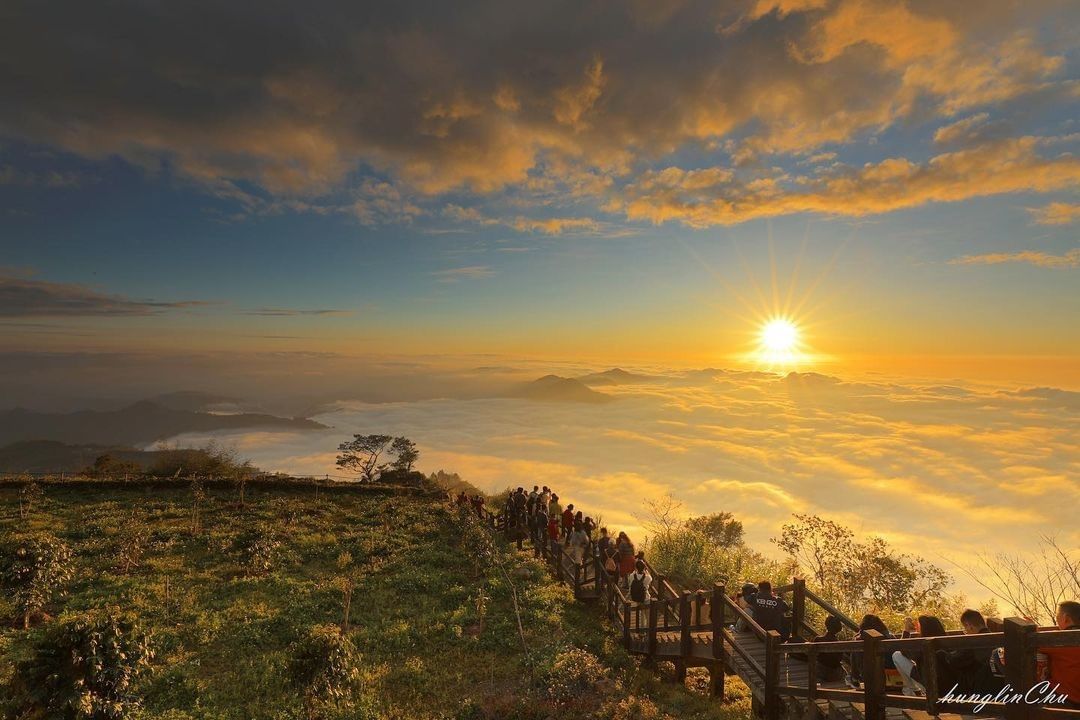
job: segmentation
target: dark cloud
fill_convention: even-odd
[[[163,302],[128,298],[122,296],[106,294],[81,285],[51,282],[16,277],[0,278],[0,317],[16,318],[29,317],[145,316],[172,310],[196,308],[210,304],[202,301]]]
[[[1064,61],[1033,40],[1050,7],[1069,8],[1063,3],[980,2],[980,13],[960,12],[928,2],[904,4],[881,0],[762,0],[633,2],[504,0],[361,2],[112,2],[100,4],[14,0],[5,5],[0,31],[0,78],[6,99],[0,108],[0,131],[91,157],[115,154],[154,169],[164,164],[250,211],[263,202],[249,184],[278,197],[312,197],[350,185],[361,190],[352,211],[363,223],[408,222],[423,212],[413,199],[464,187],[481,194],[511,188],[534,200],[616,197],[638,171],[690,148],[722,167],[775,153],[801,157],[929,111],[947,117],[1043,89],[1060,75]],[[363,168],[373,169],[391,182],[354,179]],[[783,203],[769,202],[769,212],[789,212]],[[709,222],[739,221],[719,212]],[[755,179],[738,179],[753,191]]]

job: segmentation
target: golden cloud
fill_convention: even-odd
[[[730,169],[684,170],[675,167],[644,173],[608,205],[608,209],[624,211],[629,218],[659,223],[673,219],[693,227],[737,223],[756,218],[803,212],[816,212],[834,215],[861,216],[916,206],[931,202],[951,202],[982,196],[1023,191],[1046,192],[1080,185],[1080,158],[1068,153],[1044,155],[1039,151],[1052,146],[1057,139],[1027,136],[990,141],[970,149],[940,154],[921,164],[901,157],[888,159],[856,169],[838,168],[814,178],[791,179],[781,174],[740,181]]]

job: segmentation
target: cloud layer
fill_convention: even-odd
[[[445,400],[375,404],[353,403],[318,419],[336,429],[310,435],[253,433],[229,436],[260,465],[301,473],[334,473],[334,449],[339,435],[355,432],[404,433],[419,440],[424,470],[451,469],[488,490],[535,483],[554,485],[565,499],[597,512],[610,524],[638,526],[643,500],[672,492],[695,513],[730,510],[746,523],[750,540],[763,548],[791,512],[813,512],[833,517],[865,532],[881,533],[902,547],[940,561],[944,557],[961,560],[987,548],[1014,550],[1028,547],[1040,534],[1055,534],[1067,545],[1080,543],[1072,509],[1080,505],[1080,488],[1074,480],[1080,464],[1080,393],[1044,388],[1018,389],[883,381],[855,382],[813,374],[780,377],[769,374],[713,371],[668,376],[655,383],[602,389],[617,395],[616,402],[598,405],[570,405],[505,399]]]
[[[1063,54],[1043,42],[1050,26],[1076,9],[1066,2],[1015,3],[991,0],[974,13],[939,3],[878,0],[688,0],[528,3],[522,0],[372,3],[321,2],[303,6],[199,1],[170,6],[140,0],[106,11],[74,2],[49,5],[20,0],[8,5],[0,35],[0,81],[5,86],[0,132],[94,158],[118,155],[153,170],[165,167],[250,211],[287,208],[322,212],[349,209],[364,223],[409,222],[426,212],[424,200],[450,192],[512,193],[517,203],[533,208],[584,201],[637,220],[708,225],[801,211],[857,215],[990,194],[1070,188],[1078,183],[1077,161],[1042,136],[1001,136],[986,110],[1028,95],[1048,100],[1074,97]],[[886,156],[860,167],[832,166],[831,152],[900,125],[940,118],[936,141],[943,146],[977,142],[930,158]],[[594,229],[589,217],[511,218],[503,223],[522,230],[551,233]],[[817,157],[802,177],[775,167]],[[13,168],[10,177],[31,177]]]

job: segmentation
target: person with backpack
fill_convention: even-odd
[[[609,582],[613,585],[617,585],[619,580],[619,573],[618,560],[619,554],[614,544],[609,542],[602,548],[600,557]]]
[[[648,600],[652,579],[643,560],[637,560],[635,564],[634,571],[630,574],[628,579],[629,595],[631,601],[637,603],[643,603]]]

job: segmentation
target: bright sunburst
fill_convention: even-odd
[[[761,327],[759,337],[758,360],[770,366],[795,364],[800,358],[800,334],[798,326],[791,320],[781,317],[775,317],[766,321]]]
[[[761,337],[761,343],[768,351],[781,353],[794,351],[798,341],[798,330],[792,322],[784,319],[775,319],[770,321],[762,328]]]

